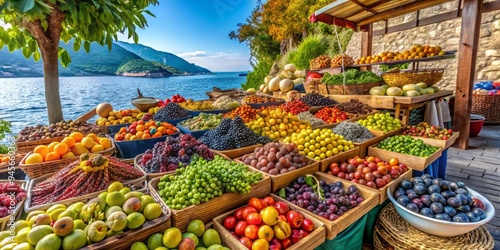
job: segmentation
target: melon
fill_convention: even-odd
[[[305,78],[306,75],[305,70],[296,70],[294,73],[294,77],[297,78]]]
[[[385,88],[381,87],[374,87],[370,89],[370,95],[377,96],[384,96],[386,91]]]
[[[256,93],[256,90],[254,88],[250,88],[246,90],[246,94],[251,95]]]
[[[305,82],[305,79],[303,78],[298,78],[292,81],[294,82],[292,83],[296,84],[300,84]]]
[[[402,90],[406,92],[412,90],[416,90],[414,91],[420,92],[421,88],[418,85],[414,84],[406,84],[408,85],[404,85],[402,89]]]
[[[398,87],[391,87],[386,90],[386,95],[389,96],[403,96],[403,91]]]
[[[415,84],[420,87],[422,89],[423,89],[427,88],[427,84],[422,82]]]
[[[440,89],[436,86],[431,86],[432,89],[433,87],[434,93],[436,93],[440,91]]]
[[[419,91],[413,90],[408,90],[410,91],[406,91],[404,94],[404,96],[413,97],[420,96],[420,95]]]
[[[287,64],[284,66],[284,70],[287,71],[289,71],[293,73],[296,71],[296,66],[293,64]]]
[[[282,92],[286,92],[292,90],[294,86],[294,82],[290,81],[292,80],[286,79],[282,79],[284,80],[281,80],[279,84],[279,88]]]
[[[268,85],[266,84],[262,84],[261,86],[260,84],[259,90],[261,91],[265,90],[263,89]]]
[[[281,75],[282,79],[290,79],[290,80],[294,78],[294,74],[290,71],[286,70],[282,72],[281,71],[280,77]]]
[[[262,92],[264,93],[268,93],[269,92],[269,88],[266,86],[263,90]]]
[[[386,90],[390,87],[390,86],[386,84],[384,85],[380,86]]]
[[[96,108],[96,112],[99,116],[103,118],[107,118],[108,117],[110,112],[113,111],[113,108],[111,104],[106,102],[98,104]]]
[[[264,78],[264,82],[266,85],[269,84],[270,80],[273,79],[273,76],[267,76]]]
[[[276,77],[272,79],[271,79],[268,85],[268,90],[271,91],[275,91],[279,90],[279,84],[282,79],[280,77]]]
[[[426,93],[429,94],[434,94],[434,89],[431,87],[427,87],[429,88],[425,88]]]

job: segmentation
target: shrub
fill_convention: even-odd
[[[326,54],[329,48],[329,44],[324,35],[310,35],[303,40],[297,47],[296,52],[292,52],[292,54],[288,56],[288,63],[293,63],[299,69],[310,69],[310,61],[315,58],[321,55]]]
[[[268,75],[270,71],[272,66],[272,62],[268,62],[265,60],[260,60],[254,67],[253,71],[248,73],[245,84],[242,84],[242,88],[246,90],[250,88],[254,88],[258,90],[260,86],[260,85],[264,83],[264,78]]]

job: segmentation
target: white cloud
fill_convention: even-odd
[[[176,55],[182,58],[187,58],[198,57],[202,57],[207,56],[207,55],[206,51],[194,51],[190,52],[186,52],[178,54]]]

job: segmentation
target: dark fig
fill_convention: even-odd
[[[404,196],[400,196],[397,200],[398,204],[403,205],[401,206],[406,207],[410,202],[410,198],[409,200],[408,196],[402,195]]]
[[[427,190],[429,194],[435,193],[439,193],[441,192],[441,188],[437,185],[436,185],[432,184],[434,185],[429,186]]]
[[[465,223],[463,222],[468,222],[470,221],[467,215],[463,213],[459,213],[454,216],[453,215],[452,221],[455,222],[460,222]]]
[[[478,213],[471,211],[469,212],[466,213],[466,214],[469,219],[470,222],[476,222],[480,220],[480,217]]]
[[[427,189],[425,185],[426,184],[421,183],[417,183],[419,184],[414,185],[413,191],[414,190],[416,194],[421,195],[426,193]]]
[[[411,189],[413,186],[412,182],[408,180],[404,180],[402,181],[400,186],[405,189]]]
[[[462,206],[462,203],[460,199],[455,197],[451,197],[447,199],[447,204],[452,207],[454,208],[458,208],[458,207]]]
[[[456,209],[450,206],[444,206],[444,213],[448,214],[451,217],[455,216],[457,213]]]
[[[430,208],[425,207],[421,209],[420,212],[421,215],[431,218],[434,218],[434,214]]]
[[[486,218],[486,214],[484,210],[478,207],[474,207],[472,210],[472,212],[474,212],[478,214],[480,218],[480,220],[482,220]]]
[[[413,203],[410,203],[405,207],[409,210],[413,212],[418,213],[419,211],[419,209],[417,205]]]
[[[437,214],[433,217],[436,219],[446,221],[451,221],[451,217],[448,214],[444,213],[439,213],[441,214]]]
[[[456,194],[452,191],[450,190],[445,190],[447,191],[442,191],[441,194],[445,199],[447,199],[451,197],[455,197]]]
[[[424,195],[423,194],[421,198],[420,196],[420,200],[423,201],[421,202],[427,206],[431,206],[430,205],[432,202],[430,196],[431,195],[425,194]]]
[[[444,209],[443,205],[441,203],[435,202],[430,205],[430,209],[436,214],[443,213]]]
[[[464,205],[456,209],[459,211],[465,213],[467,213],[471,211],[471,209],[469,205]]]

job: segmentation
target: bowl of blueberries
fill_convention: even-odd
[[[467,233],[490,221],[494,216],[495,210],[492,204],[485,197],[473,190],[467,187],[461,182],[455,182],[444,180],[440,178],[433,178],[431,175],[425,174],[420,177],[415,177],[410,180],[403,180],[396,189],[387,188],[389,200],[390,199],[399,215],[410,224],[416,228],[426,233],[437,236],[446,237],[451,237]]]

